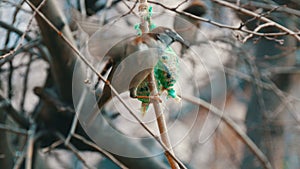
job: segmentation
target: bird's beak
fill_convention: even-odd
[[[180,35],[176,33],[177,34],[176,39],[179,43],[180,41],[180,43],[188,48],[190,47],[190,46],[189,42],[183,39]]]
[[[169,45],[174,42],[176,41],[180,43],[188,48],[190,47],[190,44],[186,41],[177,33],[172,31],[173,32],[169,32],[169,36],[172,38],[173,42],[172,41]]]

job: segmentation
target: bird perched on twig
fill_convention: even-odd
[[[177,80],[179,72],[179,59],[177,55],[170,46],[167,46],[159,55],[155,65],[154,68],[154,75],[156,83],[156,86],[158,90],[159,94],[160,94],[165,91],[167,91],[168,97],[171,97],[177,100],[181,100],[180,99],[177,95],[175,89],[174,91],[174,86]],[[151,90],[149,83],[149,78],[145,76],[144,80],[137,85],[132,85],[132,83],[135,83],[135,80],[133,79],[131,84],[130,85],[130,91],[131,97],[139,99],[142,102],[141,107],[141,111],[143,116],[146,112],[150,104],[151,100],[150,98]],[[145,69],[148,74],[150,77],[150,71],[153,71],[150,69]],[[139,78],[139,79],[143,79],[143,78]]]
[[[101,73],[103,75],[107,74],[107,71],[110,69],[107,80],[111,83],[117,70],[117,69],[121,67],[121,62],[125,60],[128,56],[132,55],[137,54],[141,60],[145,60],[150,62],[153,52],[153,50],[158,53],[159,58],[158,59],[159,64],[156,68],[157,75],[159,86],[161,90],[167,90],[171,97],[175,97],[172,88],[175,82],[175,72],[173,66],[167,65],[168,61],[171,64],[176,63],[176,59],[173,58],[174,52],[169,47],[173,42],[177,41],[186,46],[188,46],[184,40],[177,33],[170,29],[165,27],[157,27],[150,32],[142,34],[141,36],[137,36],[126,39],[120,42],[113,47],[107,52],[106,56],[110,59]],[[149,99],[139,96],[149,96],[151,92],[147,93],[149,90],[145,80],[151,72],[157,63],[148,63],[153,64],[150,69],[145,69],[139,72],[135,72],[136,74],[131,80],[129,87],[125,86],[117,87],[119,93],[129,90],[131,97],[140,99],[144,105],[142,103],[142,109],[146,110],[149,103]],[[105,85],[102,93],[98,101],[98,108],[101,109],[112,97],[111,88],[107,85]],[[123,77],[117,79],[119,84],[124,83],[130,79]],[[97,114],[96,112],[89,117],[89,122],[96,118]],[[131,63],[131,65],[124,65],[133,67],[138,65],[140,61],[137,59],[135,63]]]

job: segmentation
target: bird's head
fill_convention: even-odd
[[[153,36],[154,39],[160,41],[167,46],[169,46],[174,42],[178,42],[187,47],[189,47],[189,44],[177,33],[171,29],[170,28],[162,27],[157,27],[150,32],[151,36]]]

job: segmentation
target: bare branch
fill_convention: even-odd
[[[59,138],[59,140],[54,142],[49,146],[45,148],[42,149],[42,152],[45,153],[51,152],[53,149],[64,143],[62,139],[61,141]]]
[[[23,33],[20,40],[18,44],[15,48],[16,49],[14,49],[8,53],[1,56],[0,55],[0,60],[1,60],[15,53],[17,49],[19,49],[21,47],[26,34],[28,33],[30,26],[36,14],[36,12],[34,12],[31,17],[28,24],[27,25],[25,32]],[[36,8],[38,9],[42,7],[46,1],[47,0],[43,0],[43,2]]]
[[[100,152],[102,154],[113,162],[121,168],[123,169],[127,169],[127,167],[119,161],[113,156],[108,152],[101,148],[95,144],[93,142],[89,141],[83,137],[77,134],[73,134],[73,137],[76,138],[86,144],[94,148]]]
[[[4,28],[13,32],[14,32],[20,36],[21,36],[25,33],[24,32],[15,27],[0,20],[0,27]],[[27,34],[26,33],[24,37],[27,41],[31,41],[33,39]]]
[[[87,92],[87,88],[84,88],[84,91],[83,91],[78,104],[77,111],[77,115],[74,115],[72,125],[68,135],[66,139],[65,145],[66,143],[67,145],[70,141],[72,136],[74,135],[75,131],[78,121],[77,117],[79,117],[81,112],[82,108]]]
[[[2,95],[1,93],[0,96],[0,107],[4,108],[7,112],[21,127],[25,128],[29,128],[30,124],[28,119],[24,116],[14,109],[9,100],[5,99]]]
[[[24,106],[26,98],[27,98],[26,95],[28,88],[28,79],[30,71],[30,68],[32,61],[33,56],[31,55],[30,54],[29,58],[25,72],[23,84],[23,86],[22,99],[20,104],[21,110],[21,112],[24,112],[25,111]]]
[[[251,31],[252,30],[242,29],[244,28],[244,24],[241,23],[239,26],[233,26],[220,23],[201,17],[196,16],[186,12],[177,10],[176,8],[171,8],[159,2],[155,1],[147,1],[150,3],[158,5],[168,10],[191,18],[197,20],[208,23],[212,25],[216,26],[220,28],[224,28],[232,30],[239,31],[247,33],[256,35],[257,36],[264,36],[262,37],[269,36],[280,36],[289,35],[289,34],[296,37],[296,36],[300,35],[300,34],[299,30],[298,32],[288,33],[293,31],[285,32],[287,31],[282,32],[270,33],[263,33]],[[253,13],[256,15],[261,16],[255,13]],[[258,19],[260,19],[259,16]],[[277,23],[276,27],[278,25]],[[285,29],[287,29],[286,27]]]
[[[23,162],[25,158],[26,154],[23,150],[21,153],[21,154],[17,159],[13,167],[13,169],[20,169]],[[24,149],[25,151],[25,148]]]
[[[8,88],[7,93],[8,99],[9,99],[11,100],[13,96],[13,87],[12,80],[14,71],[13,64],[13,60],[12,60],[10,61],[9,62],[9,73],[7,79],[8,77],[7,90]]]
[[[4,65],[6,63],[12,60],[16,55],[25,51],[29,51],[33,48],[36,47],[41,44],[41,39],[36,39],[32,40],[25,45],[22,46],[18,49],[12,54],[8,56],[3,59],[0,59],[0,67]]]
[[[274,26],[283,31],[289,34],[290,35],[294,36],[298,41],[300,41],[300,37],[297,35],[300,33],[297,33],[276,22],[272,21],[272,20],[262,16],[256,13],[246,9],[225,1],[221,0],[211,0],[214,2],[227,7],[231,8],[235,10],[251,16],[256,17],[256,18],[265,22],[274,24]]]
[[[166,122],[163,111],[160,104],[158,100],[153,99],[152,101],[155,112],[157,123],[159,129],[160,135],[160,137],[162,141],[166,146],[169,150],[169,153],[166,152],[165,154],[167,158],[172,169],[177,169],[179,168],[178,164],[174,161],[170,155],[171,154],[175,155],[173,151],[171,143],[169,137]],[[156,96],[158,95],[157,88],[155,84],[154,72],[152,71],[148,78],[149,89],[150,89],[152,96]]]
[[[283,12],[290,15],[294,15],[300,17],[300,11],[298,10],[293,9],[286,6],[287,5],[280,6],[271,4],[267,4],[262,2],[254,1],[250,1],[250,2],[238,5],[236,6],[242,6],[246,5],[253,6],[258,8],[262,8],[267,10],[271,10],[276,8],[276,11],[279,12]],[[236,1],[234,0],[229,0],[229,2],[233,3]]]
[[[9,4],[12,6],[13,6],[27,13],[31,13],[30,14],[33,12],[24,8],[20,5],[16,3],[12,2],[9,0],[2,0],[2,2]]]
[[[188,0],[185,0],[183,1],[176,6],[175,9],[177,9],[184,4],[188,2]]]
[[[260,25],[256,28],[255,27],[254,32],[257,32],[266,27],[274,26],[274,24],[272,23],[267,23]],[[253,34],[250,34],[246,36],[242,41],[243,43],[247,42],[247,40],[253,37]]]
[[[40,87],[35,87],[34,89],[34,93],[42,99],[47,103],[52,105],[58,110],[56,111],[63,112],[75,112],[74,109],[68,106],[66,106],[66,104],[61,101],[60,100],[54,93],[51,89],[44,89]]]
[[[21,135],[23,135],[27,136],[28,134],[27,130],[25,130],[20,128],[9,126],[11,125],[0,124],[0,130],[2,130],[10,132]]]
[[[29,64],[27,63],[23,63],[23,62],[13,67],[15,70],[18,69],[25,67]],[[0,68],[0,72],[9,72],[9,69],[7,68],[1,68],[1,65]],[[32,61],[33,62],[39,59],[41,59],[35,56],[33,56]]]
[[[69,150],[73,152],[78,159],[79,160],[84,164],[84,166],[88,168],[89,169],[95,169],[97,168],[88,165],[88,164],[84,159],[79,153],[79,151],[75,148],[77,147],[74,147],[70,142],[69,144],[65,144],[65,145]],[[59,133],[55,133],[56,136],[64,142],[65,142],[65,139],[63,135]]]
[[[300,73],[300,67],[294,66],[285,66],[281,67],[271,67],[267,69],[265,69],[267,70],[263,72],[262,75],[267,76],[271,76],[277,74],[291,74]]]
[[[28,136],[27,146],[25,168],[28,169],[32,169],[33,156],[34,150],[35,135],[36,129],[36,124],[32,124],[28,132],[29,138]]]

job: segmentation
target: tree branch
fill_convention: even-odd
[[[224,28],[232,30],[239,31],[247,33],[256,35],[257,36],[264,36],[262,37],[271,36],[280,36],[289,35],[289,34],[295,37],[297,36],[299,39],[298,35],[300,35],[300,32],[293,32],[292,31],[288,29],[290,31],[288,32],[284,31],[285,32],[266,33],[255,32],[250,30],[244,29],[243,30],[244,25],[242,23],[238,26],[233,26],[216,22],[206,18],[200,17],[194,15],[183,11],[179,11],[179,10],[175,8],[171,8],[159,2],[155,1],[147,1],[150,3],[155,4],[164,8],[168,10],[191,18],[197,20],[208,23],[212,25],[216,26],[220,28]],[[261,16],[257,14],[255,12],[254,14],[259,16]],[[262,17],[258,17],[259,20]],[[284,27],[286,30],[287,28]],[[293,33],[289,33],[289,32],[292,32]],[[278,26],[278,25],[279,24],[275,25]],[[265,19],[267,19],[266,17]],[[280,26],[282,27],[284,26]]]
[[[166,152],[165,154],[167,158],[172,169],[179,169],[179,165],[174,161],[170,155],[171,154],[175,156],[174,152],[173,151],[171,143],[169,137],[166,122],[164,115],[164,114],[158,100],[153,99],[152,101],[155,112],[157,123],[159,129],[160,135],[160,137],[163,143],[165,144],[169,151],[169,153]],[[157,88],[155,84],[156,82],[154,76],[154,72],[152,71],[149,76],[148,79],[149,88],[151,92],[152,96],[157,96],[158,92],[157,93]]]
[[[28,132],[28,136],[29,136],[27,140],[27,146],[25,168],[28,169],[32,169],[34,158],[33,160],[33,156],[35,145],[34,147],[35,142],[36,126],[36,124],[32,124]]]
[[[0,27],[1,27],[14,32],[20,36],[22,36],[24,32],[15,27],[0,20]],[[24,34],[26,35],[24,36],[27,41],[31,41],[32,39],[28,34]]]
[[[13,119],[15,121],[23,128],[29,128],[30,124],[29,120],[24,116],[14,109],[9,100],[5,99],[2,95],[1,93],[0,96],[0,108],[2,108],[7,111],[7,112]]]
[[[84,159],[79,153],[79,151],[75,148],[77,147],[74,147],[70,142],[69,144],[65,144],[66,147],[76,155],[76,156],[84,165],[86,167],[89,169],[95,169],[97,168],[88,165],[88,164]],[[63,135],[59,133],[55,133],[56,136],[64,142],[65,142],[65,139]]]
[[[269,4],[264,3],[255,1],[250,1],[250,2],[242,4],[239,5],[241,6],[245,6],[245,5],[249,6],[253,6],[258,8],[262,8],[268,10],[272,10],[276,8],[276,11],[279,12],[283,12],[290,15],[294,15],[300,17],[300,11],[298,10],[296,10],[292,8],[290,8],[285,5],[281,6],[277,5]],[[237,1],[235,0],[229,0],[229,2],[233,3]]]
[[[128,168],[113,156],[108,152],[101,148],[95,144],[93,142],[89,141],[83,137],[77,134],[73,134],[73,137],[92,147],[96,149],[98,151],[103,155],[109,159],[121,168],[124,169],[128,169]]]
[[[210,0],[221,5],[231,8],[235,10],[243,13],[254,17],[258,19],[268,23],[272,23],[274,26],[283,31],[287,33],[292,36],[293,36],[299,41],[300,41],[300,37],[297,35],[300,33],[297,33],[276,22],[275,22],[272,20],[260,15],[256,13],[246,9],[225,1],[221,0]]]
[[[10,132],[21,135],[23,135],[27,136],[28,134],[27,130],[25,130],[20,128],[9,126],[11,125],[0,124],[0,130],[2,130]]]

